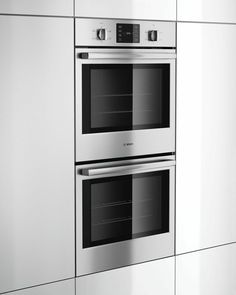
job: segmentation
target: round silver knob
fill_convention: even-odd
[[[100,40],[107,40],[107,30],[103,28],[99,29],[97,31],[97,38]]]
[[[148,32],[148,40],[151,41],[158,41],[158,31],[156,30],[151,30],[149,31]]]

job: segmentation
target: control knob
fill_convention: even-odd
[[[99,29],[97,31],[97,37],[98,39],[104,41],[102,40],[107,40],[107,30],[103,28]]]
[[[156,30],[151,30],[149,31],[148,32],[148,40],[151,41],[158,41],[158,31]]]

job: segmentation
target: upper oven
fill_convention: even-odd
[[[76,27],[78,32],[76,54],[76,162],[106,159],[167,153],[175,151],[175,65],[176,61],[175,42],[175,25],[171,23],[154,23],[161,31],[153,30],[149,32],[146,28],[153,28],[153,24],[144,22],[123,24],[117,21],[110,21],[102,26],[108,26],[108,29],[93,29],[87,19],[79,19]],[[148,38],[156,40],[149,43]],[[83,33],[86,29],[88,32],[88,36]],[[102,42],[99,47],[96,42]],[[142,38],[146,36],[147,40]]]

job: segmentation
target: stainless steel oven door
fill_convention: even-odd
[[[142,160],[133,160],[82,166],[76,166],[76,211],[76,248],[77,266],[76,275],[78,276],[97,272],[174,255],[174,214],[175,192],[175,162],[173,156],[159,159],[153,158]]]
[[[159,154],[175,151],[175,50],[147,49],[113,49],[76,49],[76,162],[134,156],[146,154]]]

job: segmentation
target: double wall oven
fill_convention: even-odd
[[[75,50],[76,62],[76,178],[77,268],[77,276],[174,255],[174,214],[175,192],[175,61],[176,57],[175,40],[175,23],[161,22],[91,19],[76,19],[76,46]]]

